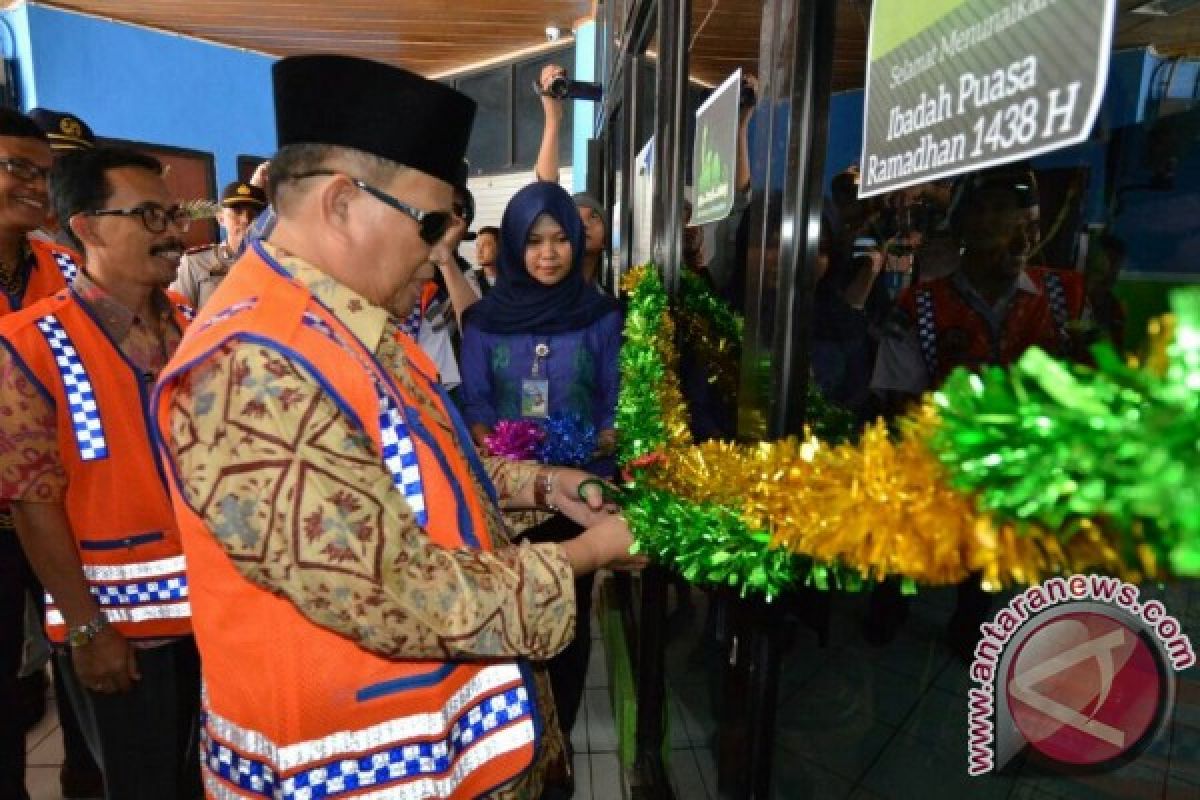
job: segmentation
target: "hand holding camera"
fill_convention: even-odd
[[[568,99],[578,99],[598,102],[602,100],[602,89],[599,84],[581,81],[570,80],[564,67],[548,63],[542,70],[539,80],[533,84],[534,91],[542,97],[543,107],[548,115],[553,115],[560,120],[562,113],[562,101]]]

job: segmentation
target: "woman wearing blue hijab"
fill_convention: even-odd
[[[515,193],[503,215],[497,283],[484,299],[470,307],[465,316],[461,365],[464,414],[477,444],[503,419],[543,419],[558,411],[575,412],[596,426],[603,450],[611,450],[618,383],[617,363],[622,322],[618,304],[585,281],[581,270],[584,236],[579,214],[573,199],[556,183],[536,182]]]
[[[489,293],[465,313],[461,363],[463,411],[474,438],[479,446],[500,420],[542,420],[557,412],[573,412],[593,424],[598,432],[599,456],[587,468],[606,477],[611,476],[615,410],[618,388],[618,359],[623,321],[616,302],[585,281],[582,271],[584,236],[579,210],[572,198],[556,183],[536,182],[514,194],[502,218],[497,282]],[[582,698],[590,647],[590,615],[592,577],[576,580],[577,619],[575,640],[547,664],[561,727],[567,743]],[[531,541],[562,541],[578,534],[578,527],[564,516],[558,515],[526,532]]]

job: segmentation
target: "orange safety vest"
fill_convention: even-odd
[[[1061,357],[1069,357],[1071,346],[1068,323],[1080,319],[1086,303],[1085,288],[1081,274],[1033,266],[1027,273],[1039,291],[1035,294],[1017,291],[1003,321],[1002,331],[994,333],[981,313],[971,306],[949,276],[907,288],[896,301],[915,326],[923,358],[933,387],[940,386],[954,368],[961,366],[976,371],[985,365],[1010,365],[1034,345]]]
[[[21,296],[12,296],[0,290],[0,317],[16,311],[37,301],[50,296],[67,287],[79,272],[82,260],[78,254],[71,250],[49,241],[27,237],[27,242],[34,257],[34,264],[23,292]]]
[[[365,650],[350,638],[311,622],[288,600],[246,579],[181,494],[177,475],[172,489],[191,581],[195,634],[203,665],[205,719],[202,761],[209,798],[394,797],[474,798],[512,780],[533,763],[541,727],[531,675],[517,660],[449,662],[390,659]],[[421,417],[416,400],[401,389],[367,348],[303,286],[288,277],[254,242],[202,310],[162,378],[155,403],[162,437],[170,438],[169,411],[178,382],[227,342],[240,340],[278,351],[303,365],[352,422],[372,438],[399,494],[379,501],[407,502],[433,542],[443,547],[491,549],[483,500],[473,490],[470,475],[494,493],[459,416],[431,377],[435,370],[414,342],[398,336],[418,387],[454,421],[455,434]]]
[[[73,291],[64,290],[0,321],[0,339],[55,410],[58,450],[67,476],[66,513],[90,590],[111,624],[126,638],[164,638],[191,633],[188,590],[179,535],[170,503],[165,475],[155,453],[145,378],[124,356]],[[62,615],[48,594],[45,621],[48,636],[55,642],[65,641],[66,629]],[[186,329],[186,319],[176,312],[176,323]]]

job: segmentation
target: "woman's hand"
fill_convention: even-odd
[[[603,522],[619,510],[618,506],[605,496],[603,488],[605,484],[593,475],[584,471],[570,468],[555,468],[551,470],[551,488],[546,497],[548,505],[562,513],[578,525],[588,528]]]

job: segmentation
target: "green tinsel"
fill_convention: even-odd
[[[1190,290],[1172,295],[1177,329],[1166,378],[1127,367],[1107,344],[1094,348],[1095,368],[1069,365],[1031,349],[1010,369],[991,368],[976,376],[964,371],[954,373],[935,397],[943,422],[929,446],[948,469],[953,487],[977,493],[981,507],[1001,517],[1069,533],[1075,522],[1102,519],[1105,528],[1120,535],[1123,554],[1131,559],[1140,545],[1148,545],[1160,561],[1168,559],[1175,574],[1200,576],[1200,291]]]
[[[823,441],[834,445],[854,439],[858,433],[859,425],[853,413],[833,404],[826,399],[814,379],[810,377],[808,385],[806,417],[810,429],[814,435]]]
[[[658,352],[657,345],[667,307],[667,295],[656,267],[647,264],[644,276],[640,277],[629,296],[625,317],[623,342],[619,353],[620,385],[615,418],[618,435],[618,459],[623,464],[630,464],[649,454],[663,449],[667,441],[667,431],[660,404],[658,390],[665,378],[666,368]]]
[[[732,342],[741,343],[743,338],[744,322],[742,316],[734,312],[724,300],[717,296],[703,279],[691,272],[684,271],[681,276],[678,304],[680,311],[687,313],[694,313],[710,322],[716,334]]]

